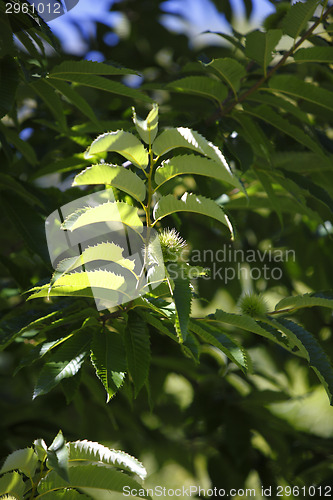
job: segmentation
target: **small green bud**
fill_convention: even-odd
[[[173,230],[168,228],[163,230],[163,232],[159,234],[160,243],[162,251],[163,258],[165,262],[171,261],[172,262],[176,262],[180,260],[184,260],[183,256],[183,252],[186,247],[186,242],[173,227]]]
[[[258,295],[254,293],[244,295],[240,300],[239,305],[242,314],[246,314],[252,317],[257,317],[259,318],[263,316],[267,313],[267,306],[265,301],[262,296]]]

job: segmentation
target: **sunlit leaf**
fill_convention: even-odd
[[[153,145],[153,150],[156,155],[161,156],[172,150],[180,147],[192,149],[213,160],[217,163],[223,165],[225,169],[231,173],[231,171],[223,155],[216,145],[210,142],[197,132],[191,129],[182,127],[172,128],[164,130],[156,139]]]
[[[116,492],[123,493],[123,488],[127,486],[130,490],[142,491],[141,485],[136,481],[127,475],[119,471],[114,470],[108,467],[101,467],[97,465],[82,465],[69,468],[69,484],[52,471],[39,483],[38,490],[39,495],[43,495],[48,492],[70,487],[82,489],[84,492],[84,488],[92,488],[102,495],[110,495],[105,498],[111,498],[111,492]],[[143,498],[150,498],[148,494],[144,494]]]
[[[38,463],[38,458],[36,454],[32,448],[23,448],[15,451],[8,456],[2,466],[0,470],[0,475],[13,470],[18,469],[22,472],[29,477],[33,477]]]
[[[124,167],[105,163],[101,163],[87,168],[81,172],[74,178],[73,185],[101,184],[110,185],[126,192],[138,200],[143,201],[146,195],[146,188],[144,182],[134,173]]]
[[[114,151],[120,154],[130,161],[136,166],[144,169],[148,163],[148,153],[138,138],[129,132],[126,132],[122,130],[118,130],[118,131],[106,133],[101,135],[96,138],[88,149],[85,155],[86,158],[90,157],[101,152]]]
[[[3,498],[8,498],[8,500],[12,498],[15,500],[23,500],[24,497],[25,485],[23,478],[18,472],[12,472],[6,474],[0,478],[0,495],[9,494],[14,496],[10,497],[0,497]]]
[[[83,227],[90,224],[102,222],[109,222],[122,223],[131,227],[140,230],[142,227],[142,223],[138,215],[138,209],[124,202],[107,202],[93,207],[87,207],[84,209],[80,209],[67,217],[62,225],[62,228],[72,231]]]
[[[156,170],[155,175],[155,181],[159,186],[178,175],[186,175],[190,174],[201,175],[217,179],[223,182],[227,182],[235,187],[243,189],[241,184],[237,176],[223,166],[210,159],[194,155],[180,155],[164,161]]]
[[[158,131],[158,106],[155,102],[152,109],[145,120],[139,118],[136,113],[134,107],[132,108],[133,112],[133,121],[135,125],[137,131],[141,138],[146,144],[151,145],[155,139]]]
[[[91,297],[89,298],[111,299],[117,302],[119,294],[127,296],[126,291],[126,281],[124,276],[115,274],[114,272],[99,269],[92,271],[83,271],[66,274],[59,278],[52,288],[47,284],[40,287],[31,288],[32,295],[27,300],[38,298],[52,296],[56,297],[63,296]]]
[[[82,441],[69,442],[67,445],[69,449],[69,461],[75,463],[71,465],[77,465],[75,462],[87,461],[95,463],[110,465],[120,469],[125,470],[137,475],[143,479],[147,476],[147,472],[142,463],[131,455],[119,450],[111,449],[96,442],[84,440]]]
[[[59,432],[48,449],[47,450],[47,465],[49,469],[54,469],[57,474],[66,481],[69,482],[68,471],[68,466],[69,452],[66,446],[65,440],[63,436],[62,431]]]
[[[228,227],[233,236],[233,228],[227,216],[224,212],[223,209],[212,200],[199,195],[184,193],[181,199],[177,199],[172,195],[168,195],[162,198],[154,207],[154,219],[157,221],[175,212],[190,212],[205,215],[217,220]]]

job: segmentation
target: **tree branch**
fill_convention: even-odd
[[[208,126],[221,117],[230,113],[237,104],[242,102],[245,100],[259,88],[271,77],[300,46],[313,32],[320,23],[330,15],[333,11],[333,6],[331,6],[315,22],[303,35],[299,40],[290,50],[286,52],[280,60],[267,74],[268,75],[262,77],[258,82],[245,92],[236,100],[230,103],[230,105],[226,107],[221,110],[217,110],[207,121]]]

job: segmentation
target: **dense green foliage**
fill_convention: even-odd
[[[107,59],[102,63],[65,58],[47,25],[37,17],[5,15],[2,3],[0,39],[0,105],[2,242],[0,307],[3,314],[0,327],[2,389],[1,456],[30,444],[38,435],[49,441],[60,426],[69,440],[88,439],[118,446],[150,463],[153,473],[146,484],[178,484],[168,469],[171,458],[177,465],[181,481],[231,488],[289,485],[328,485],[333,470],[329,460],[333,440],[332,411],[333,380],[331,335],[333,298],[331,274],[333,190],[332,157],[332,8],[325,2],[311,0],[293,5],[275,1],[276,11],[264,21],[262,28],[244,35],[233,29],[233,35],[215,34],[225,45],[205,48],[205,55],[189,49],[185,37],[171,34],[157,23],[159,2],[123,2],[118,4],[132,30],[112,51],[102,42],[106,27],[97,26],[96,43]],[[147,269],[152,278],[164,259],[165,275],[155,276],[158,286],[146,293],[132,260],[123,254],[124,249],[107,240],[86,248],[78,255],[66,255],[51,269],[43,222],[55,210],[86,195],[102,193],[101,188],[112,195],[107,202],[68,214],[58,231],[68,234],[100,223],[119,222],[139,233],[146,227]],[[113,289],[114,307],[98,311],[93,301]],[[128,76],[142,74],[141,88],[127,87]],[[135,298],[128,295],[130,278],[142,289]],[[149,240],[150,227],[158,232],[158,246]],[[13,31],[25,49],[13,43]],[[117,265],[117,272],[107,271],[109,265]],[[84,266],[96,262],[93,272]]]
[[[99,498],[104,494],[110,492],[121,492],[123,487],[128,485],[133,489],[140,489],[141,485],[131,476],[137,476],[143,479],[146,475],[146,471],[140,462],[122,451],[112,450],[97,443],[86,440],[66,443],[60,430],[52,443],[48,448],[43,439],[34,440],[34,446],[15,451],[7,457],[0,471],[2,475],[0,482],[1,493],[15,495],[14,498],[74,498]],[[120,472],[127,471],[126,475]]]

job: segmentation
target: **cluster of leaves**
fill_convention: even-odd
[[[66,443],[61,431],[59,431],[49,448],[43,439],[34,440],[33,447],[17,450],[10,454],[5,460],[0,471],[0,494],[8,496],[1,496],[1,498],[14,498],[18,500],[37,498],[62,498],[75,499],[79,497],[97,499],[102,495],[111,495],[115,492],[122,492],[125,486],[132,490],[145,492],[135,478],[145,479],[146,471],[142,464],[135,458],[121,451],[110,449],[98,443],[85,440]]]
[[[332,111],[332,87],[330,65],[333,61],[333,50],[330,39],[332,6],[325,11],[326,3],[311,0],[304,3],[298,2],[285,13],[285,5],[277,6],[277,12],[266,19],[264,25],[265,31],[254,31],[245,36],[235,32],[232,36],[220,34],[234,47],[232,57],[214,59],[207,63],[199,62],[189,67],[188,72],[195,70],[198,76],[187,76],[169,83],[166,87],[169,91],[196,95],[210,100],[218,105],[218,110],[205,117],[208,124],[223,118],[221,125],[224,130],[225,145],[232,159],[245,173],[250,165],[252,169],[248,179],[257,179],[262,187],[273,210],[277,213],[282,225],[284,212],[300,212],[318,224],[330,218],[333,210],[330,170],[332,154],[331,140],[327,135],[327,129]],[[225,204],[230,211],[239,208],[257,209],[263,206],[262,194],[254,186],[249,191],[249,203],[238,195]],[[278,132],[283,133],[284,148],[280,153],[280,143],[275,140]],[[308,27],[310,19],[313,23]]]
[[[131,204],[119,200],[77,210],[63,221],[61,229],[70,232],[87,227],[87,236],[94,225],[102,222],[121,223],[138,231],[143,225],[139,215],[145,215],[147,227],[153,227],[164,218],[176,212],[194,212],[217,220],[233,230],[222,208],[215,201],[186,192],[179,201],[173,195],[159,196],[152,211],[153,194],[158,196],[160,186],[177,176],[193,174],[213,177],[242,189],[240,181],[231,171],[220,150],[196,132],[187,128],[167,129],[157,136],[159,107],[155,106],[145,120],[140,120],[134,112],[134,122],[141,139],[148,145],[148,151],[134,134],[121,130],[103,134],[97,138],[87,150],[86,156],[100,155],[110,151],[115,151],[131,161],[139,175],[123,166],[101,163],[89,167],[74,178],[74,185],[102,185],[118,189],[131,196]],[[130,373],[137,394],[147,380],[150,360],[149,324],[165,335],[182,344],[183,349],[197,361],[199,356],[198,342],[189,327],[190,306],[192,297],[189,274],[193,275],[193,267],[185,262],[179,261],[175,280],[168,275],[153,292],[134,300],[128,305],[100,318],[96,310],[85,310],[83,323],[81,314],[67,315],[66,321],[78,321],[82,324],[69,335],[59,338],[54,335],[54,331],[59,325],[59,319],[52,314],[26,325],[22,331],[10,336],[2,346],[7,346],[17,337],[37,326],[36,333],[33,337],[35,346],[30,357],[30,362],[48,353],[48,360],[37,382],[34,395],[45,394],[64,378],[76,375],[89,351],[98,376],[104,384],[108,401],[122,384],[126,371]],[[61,260],[50,283],[33,289],[30,298],[73,296],[83,297],[102,296],[106,290],[126,295],[127,273],[135,274],[136,289],[140,278],[132,269],[133,260],[123,258],[123,248],[107,241],[86,248],[79,256]],[[190,148],[199,155],[182,155],[166,160],[155,168],[161,157],[175,148]],[[98,270],[82,270],[82,263],[86,264],[98,261]],[[242,351],[232,339],[226,336],[226,343],[238,349],[242,360]],[[110,263],[118,263],[118,274],[107,270]],[[164,234],[161,238],[163,247],[171,247]],[[153,243],[147,242],[148,254],[154,253]],[[177,234],[168,232],[169,240],[177,240]],[[195,267],[197,275],[205,271]],[[236,357],[226,348],[233,361]],[[113,318],[117,321],[107,324],[107,320]],[[168,300],[169,290],[172,294],[172,301]],[[164,266],[164,262],[157,261],[158,266]],[[141,295],[148,290],[142,289]]]
[[[239,316],[218,310],[213,317],[202,320],[190,320],[192,294],[189,275],[192,268],[188,263],[179,262],[173,280],[167,271],[165,280],[156,289],[101,318],[95,311],[90,315],[86,310],[84,322],[68,336],[45,338],[45,334],[59,322],[51,317],[51,323],[45,327],[41,317],[36,322],[42,325],[32,336],[35,346],[27,364],[47,354],[47,361],[36,384],[34,396],[46,393],[63,379],[77,375],[90,350],[93,365],[106,390],[108,402],[122,384],[126,373],[130,374],[137,394],[147,381],[151,356],[149,325],[162,334],[181,344],[185,354],[191,356],[195,362],[199,362],[200,342],[215,345],[246,374],[251,365],[249,355],[241,345],[220,328],[223,323],[258,334],[275,342],[280,346],[306,359],[315,370],[326,389],[331,402],[333,393],[333,370],[328,359],[315,338],[296,323],[264,314],[256,297],[249,297],[249,303]],[[115,151],[130,161],[141,176],[123,166],[103,163],[90,166],[74,178],[74,184],[88,184],[114,187],[132,196],[139,206],[120,201],[108,202],[95,206],[88,206],[68,215],[61,226],[61,230],[73,232],[86,226],[94,234],[93,225],[103,222],[124,224],[137,230],[141,228],[140,209],[148,227],[153,227],[163,218],[175,212],[184,211],[197,213],[216,219],[231,228],[231,224],[222,209],[212,200],[185,192],[180,201],[172,194],[158,197],[151,217],[153,194],[159,192],[159,187],[176,176],[191,174],[213,177],[241,189],[240,181],[232,172],[218,148],[191,129],[181,127],[167,129],[158,136],[158,109],[156,105],[144,120],[140,120],[134,111],[133,118],[138,134],[149,150],[132,134],[123,130],[106,133],[96,138],[86,152],[87,157]],[[135,274],[137,288],[140,278],[131,267],[132,261],[123,257],[124,249],[112,243],[103,242],[93,246],[89,246],[77,257],[61,260],[50,283],[33,289],[30,298],[73,296],[83,297],[104,296],[106,290],[126,295],[127,272]],[[295,301],[300,307],[318,305],[332,306],[331,296],[324,294],[318,298],[306,296]],[[177,148],[190,148],[199,155],[181,155],[165,160],[157,167],[160,157]],[[118,263],[121,270],[116,274],[103,267],[101,261],[107,266],[112,262]],[[81,265],[96,261],[100,264],[98,270],[86,271]],[[7,339],[6,346],[17,337],[16,333]],[[35,321],[25,327],[22,333],[36,325]],[[168,233],[170,238],[177,239],[177,235]],[[74,312],[73,320],[81,319]],[[71,322],[72,316],[67,316],[67,321]],[[282,308],[277,304],[277,313]],[[144,288],[140,295],[148,291]],[[167,298],[171,291],[171,301]],[[289,305],[291,299],[285,299]]]

